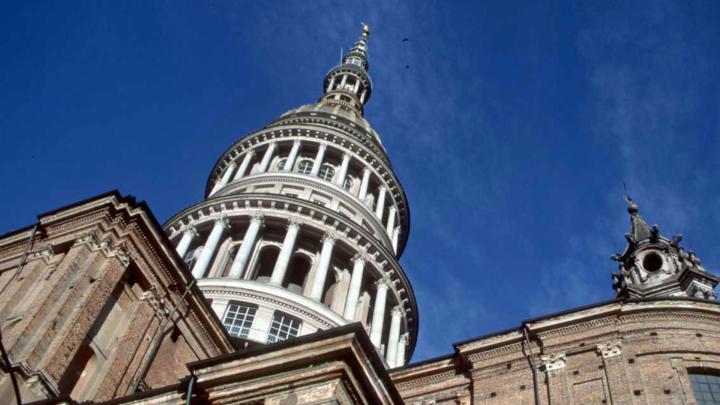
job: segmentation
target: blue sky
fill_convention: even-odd
[[[612,298],[609,274],[616,269],[609,256],[622,249],[629,224],[622,197],[624,180],[649,223],[659,223],[663,234],[684,233],[684,245],[697,251],[707,269],[718,274],[720,230],[720,118],[720,2],[621,1],[475,2],[347,2],[325,1],[264,2],[178,1],[71,2],[18,2],[4,5],[0,20],[0,134],[3,156],[0,162],[0,232],[31,224],[37,214],[114,188],[147,201],[160,222],[202,198],[205,181],[216,158],[234,141],[292,108],[315,101],[321,93],[322,78],[359,34],[360,20],[371,24],[370,71],[375,87],[365,115],[380,134],[409,197],[412,219],[410,240],[401,262],[413,283],[420,307],[421,331],[414,361],[450,352],[453,342],[518,325],[523,319]]]

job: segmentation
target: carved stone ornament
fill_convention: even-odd
[[[53,255],[53,248],[51,244],[44,244],[37,249],[30,252],[29,257],[31,260],[34,259],[43,258],[46,260],[50,260]]]
[[[95,230],[90,230],[92,231],[87,231],[80,234],[75,237],[74,243],[75,245],[79,245],[87,243],[94,245],[97,245],[97,236]]]
[[[559,370],[560,369],[565,368],[566,364],[566,355],[563,351],[559,353],[554,353],[541,356],[542,367],[547,371]]]
[[[596,345],[597,351],[603,358],[608,358],[617,356],[622,354],[622,344],[620,340],[615,340],[604,343]]]

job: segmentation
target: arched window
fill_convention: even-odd
[[[689,372],[688,374],[695,397],[696,401],[698,405],[715,405],[720,404],[720,374],[712,374],[701,372]]]
[[[227,277],[229,273],[232,266],[233,260],[237,253],[240,247],[240,243],[237,243],[232,245],[228,248],[226,253],[224,259],[221,270],[219,273],[219,277]]]
[[[308,159],[301,159],[298,164],[297,171],[298,173],[303,174],[310,174],[312,170],[313,162],[312,160]]]
[[[264,282],[269,282],[276,261],[279,254],[279,249],[275,246],[266,246],[261,250],[255,265],[253,280]]]
[[[323,164],[320,169],[318,176],[323,179],[327,181],[331,181],[334,175],[335,171],[333,167],[327,164]]]
[[[282,171],[287,161],[287,159],[285,158],[281,158],[283,159],[278,160],[276,167],[276,171]]]
[[[227,308],[223,321],[225,327],[230,335],[243,338],[248,336],[257,310],[257,306],[252,304],[241,302],[230,302]]]
[[[283,282],[283,287],[287,288],[290,291],[300,294],[302,293],[306,279],[311,267],[310,260],[302,254],[296,254],[292,259],[288,268],[288,271]]]
[[[294,337],[299,335],[300,328],[302,324],[302,321],[285,313],[279,311],[275,311],[272,320],[270,328],[268,332],[266,343],[272,343],[284,340],[290,337]]]

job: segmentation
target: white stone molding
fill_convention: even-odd
[[[613,340],[608,342],[599,344],[596,347],[599,354],[604,358],[608,358],[618,356],[622,354],[622,342],[619,340]]]

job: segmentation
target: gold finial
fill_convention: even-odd
[[[362,31],[362,35],[366,37],[369,36],[370,30],[368,24],[364,23],[361,23],[363,32]]]

